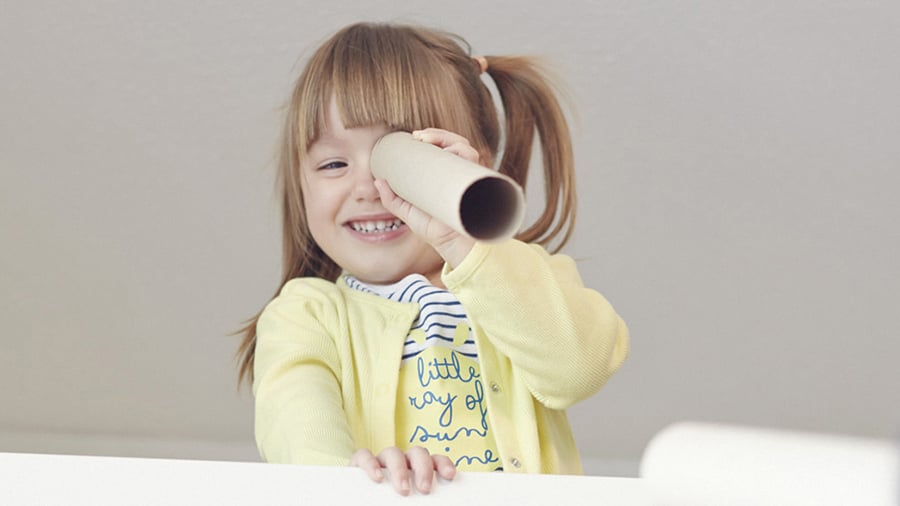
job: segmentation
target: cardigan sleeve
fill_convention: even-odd
[[[539,246],[510,240],[493,244],[477,243],[461,264],[452,270],[446,265],[442,274],[444,283],[461,301],[477,334],[482,333],[496,352],[507,359],[518,376],[523,379],[535,399],[551,409],[564,409],[596,393],[623,362],[628,352],[629,333],[626,325],[606,299],[599,293],[584,286],[573,260],[565,255],[551,255]]]
[[[254,369],[254,393],[256,400],[256,440],[262,458],[268,462],[325,465],[346,465],[355,449],[343,409],[340,387],[340,362],[334,339],[324,330],[323,319],[336,318],[327,298],[315,287],[318,280],[298,279],[288,282],[278,296],[265,308],[258,321]]]

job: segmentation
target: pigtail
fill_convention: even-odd
[[[538,243],[550,249],[550,244],[555,243],[550,251],[557,252],[564,246],[572,234],[576,211],[574,160],[571,137],[566,118],[550,80],[532,59],[524,57],[487,56],[487,70],[498,89],[505,115],[505,145],[499,167],[500,172],[508,175],[525,188],[530,163],[535,131],[539,139],[543,161],[545,207],[540,216],[526,229],[516,237],[522,241]]]

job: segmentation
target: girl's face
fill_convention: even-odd
[[[318,140],[312,144],[300,167],[307,222],[312,236],[321,249],[342,268],[362,281],[377,284],[393,283],[412,273],[422,274],[438,285],[443,261],[430,245],[409,230],[406,225],[385,210],[375,187],[369,165],[370,152],[378,139],[389,131],[387,127],[379,125],[346,129],[341,121],[336,102],[332,100],[327,111],[324,131]]]

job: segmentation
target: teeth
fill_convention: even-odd
[[[383,232],[386,231],[395,230],[400,227],[403,223],[402,221],[398,219],[387,221],[384,220],[370,221],[351,222],[350,225],[352,229],[358,232],[365,233]]]

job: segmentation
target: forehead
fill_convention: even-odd
[[[331,156],[337,151],[344,152],[350,150],[355,152],[359,150],[368,152],[379,138],[393,129],[383,122],[378,122],[368,125],[362,125],[346,126],[336,102],[333,98],[325,110],[319,134],[311,143],[304,158],[314,158],[322,156]]]

